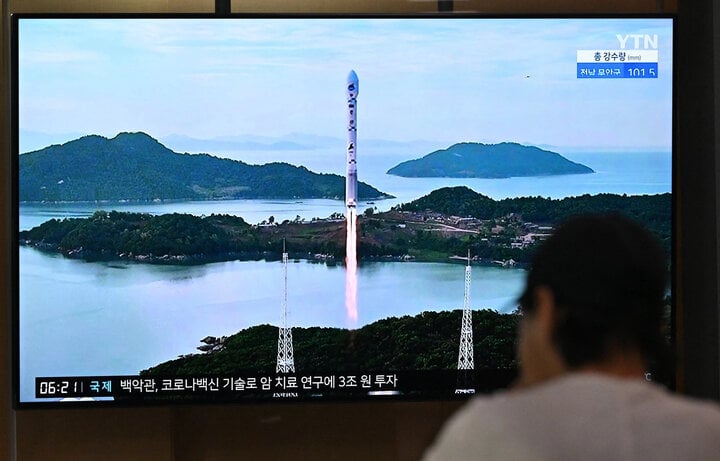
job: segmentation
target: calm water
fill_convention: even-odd
[[[194,351],[202,337],[231,334],[252,325],[279,322],[283,269],[280,262],[225,262],[192,267],[162,266],[120,263],[84,263],[26,248],[20,248],[20,314],[21,400],[32,400],[34,376],[135,374],[141,369]],[[305,262],[291,262],[288,273],[290,320],[296,326],[358,327],[385,317],[463,307],[464,267],[458,264],[422,263],[366,263],[359,268],[359,324],[348,325],[344,304],[345,268]],[[669,153],[566,154],[569,159],[586,164],[598,172],[594,174],[536,178],[484,179],[424,179],[391,177],[383,173],[400,161],[418,156],[403,152],[377,152],[360,153],[358,169],[361,180],[398,197],[368,205],[383,211],[398,203],[408,202],[443,186],[464,185],[496,199],[521,196],[563,197],[591,193],[653,194],[671,191],[671,167]],[[156,213],[180,212],[201,215],[227,213],[241,216],[253,224],[273,216],[279,221],[283,219],[325,217],[335,212],[344,213],[344,202],[329,200],[277,201],[256,200],[143,204],[27,204],[20,207],[19,229],[28,229],[52,218],[87,216],[99,208]],[[472,307],[511,311],[523,284],[523,270],[477,267],[473,269]],[[323,152],[303,152],[303,164],[314,171],[343,173],[345,157]],[[254,164],[273,160],[297,163],[297,152],[254,153],[226,153]]]
[[[192,267],[147,265],[132,263],[88,263],[45,254],[23,246],[20,250],[21,278],[20,301],[22,400],[33,397],[33,376],[101,375],[134,374],[147,367],[195,351],[200,339],[208,335],[229,335],[249,326],[268,323],[278,325],[280,317],[283,276],[282,263],[260,261],[216,263]],[[464,288],[464,267],[460,264],[381,262],[362,264],[358,277],[358,324],[349,324],[345,310],[345,271],[343,266],[330,266],[302,261],[291,262],[288,267],[288,304],[291,324],[295,326],[358,327],[386,317],[416,314],[426,310],[445,310],[462,308]],[[512,311],[522,286],[523,270],[474,266],[471,297],[473,307]]]

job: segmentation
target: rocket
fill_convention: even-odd
[[[357,215],[356,207],[357,203],[357,166],[356,162],[357,120],[357,97],[359,90],[359,84],[357,74],[352,69],[347,78],[347,89],[346,93],[347,97],[348,121],[347,169],[346,174],[346,205],[348,213],[348,220]]]
[[[347,130],[348,134],[346,182],[346,208],[347,212],[346,253],[346,307],[349,321],[354,325],[357,321],[358,316],[357,309],[357,228],[357,168],[356,162],[357,120],[357,98],[359,87],[358,78],[355,72],[351,70],[347,78],[346,94],[347,98],[348,122]]]

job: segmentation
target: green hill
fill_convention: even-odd
[[[483,220],[498,219],[512,215],[521,216],[523,220],[548,225],[555,225],[575,215],[605,213],[619,213],[639,222],[660,239],[669,252],[672,239],[672,197],[670,193],[631,196],[605,193],[593,195],[587,194],[580,196],[555,199],[540,197],[521,197],[496,200],[474,191],[464,186],[457,186],[438,189],[412,202],[396,206],[395,210],[413,212],[433,212],[451,216],[470,217]]]
[[[292,199],[322,198],[343,199],[345,192],[345,179],[339,175],[314,173],[304,167],[281,163],[254,165],[204,154],[196,155],[175,153],[145,133],[122,133],[111,139],[92,134],[61,145],[55,145],[19,156],[19,201],[110,201],[185,200],[257,198]],[[359,199],[377,199],[391,197],[364,183],[358,183]]]
[[[295,367],[299,373],[318,372],[333,374],[362,370],[386,371],[439,370],[456,369],[462,310],[436,312],[428,311],[412,316],[392,317],[379,320],[355,330],[313,327],[293,329]],[[231,374],[239,371],[272,372],[276,366],[278,329],[269,325],[258,325],[242,330],[226,339],[222,350],[216,353],[194,354],[162,363],[141,372],[144,375],[173,376],[213,374]],[[476,353],[475,366],[479,369],[511,369],[515,367],[515,334],[518,318],[517,314],[504,314],[489,310],[472,311],[474,347]]]
[[[592,169],[584,165],[573,162],[554,152],[548,151],[532,146],[526,146],[515,143],[485,144],[478,143],[458,143],[446,149],[433,152],[419,159],[405,161],[388,170],[388,174],[405,177],[442,177],[465,178],[500,178],[538,176],[594,173]]]

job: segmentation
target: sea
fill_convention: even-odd
[[[34,401],[34,377],[53,376],[131,375],[164,361],[196,352],[203,337],[230,335],[256,324],[280,325],[284,283],[281,261],[230,261],[191,266],[155,265],[126,262],[84,262],[22,246],[19,250],[19,320],[21,401]],[[460,262],[362,262],[358,270],[358,319],[352,320],[345,308],[345,271],[343,263],[328,264],[305,260],[290,260],[287,272],[288,324],[299,327],[317,326],[357,328],[384,318],[463,308],[465,267]],[[423,196],[441,187],[462,185],[495,199],[528,196],[560,198],[585,194],[610,193],[638,195],[672,192],[672,165],[670,152],[564,152],[565,157],[595,169],[593,174],[524,178],[490,179],[399,178],[384,173],[395,164],[418,155],[401,149],[358,150],[358,179],[396,198],[360,202],[359,212],[371,207],[381,212]],[[136,203],[79,203],[19,204],[18,229],[28,229],[54,218],[85,217],[100,209],[154,213],[229,214],[240,216],[250,223],[259,223],[273,215],[275,220],[324,218],[336,212],[345,213],[345,204],[339,200],[232,200]],[[470,299],[472,308],[511,312],[516,309],[516,300],[524,287],[524,269],[495,266],[472,266]],[[312,171],[343,174],[345,166],[344,152],[303,150],[299,151],[222,152],[217,155],[256,164],[279,161],[305,166]]]

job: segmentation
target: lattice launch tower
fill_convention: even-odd
[[[279,330],[276,373],[295,373],[293,346],[292,339],[292,331],[287,322],[288,315],[287,298],[288,293],[287,282],[288,254],[285,248],[285,242],[283,242],[283,249],[282,258],[284,283],[282,303],[281,324]]]
[[[473,336],[472,323],[472,311],[470,307],[471,268],[470,261],[471,261],[469,250],[465,273],[464,298],[463,309],[458,360],[458,378],[455,394],[470,394],[475,392],[473,380],[474,364]]]

